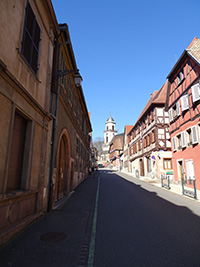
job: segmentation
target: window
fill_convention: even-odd
[[[181,149],[182,148],[181,141],[181,135],[180,134],[176,136],[176,139],[177,149]]]
[[[191,128],[191,138],[192,144],[194,144],[198,143],[198,139],[197,128],[198,127],[194,126],[192,127]]]
[[[165,170],[167,170],[172,169],[172,159],[165,159],[164,157],[163,162],[163,166]]]
[[[23,37],[22,44],[22,48],[21,52],[24,57],[34,72],[37,73],[38,67],[39,44],[40,42],[40,29],[35,16],[29,3],[30,2],[27,2],[25,19]]]
[[[173,121],[173,111],[171,107],[168,112],[169,114],[169,120],[172,121]]]
[[[182,81],[184,78],[184,70],[183,67],[177,76],[177,84],[179,85]]]
[[[152,133],[151,138],[152,136],[152,143],[154,143],[156,139],[155,136],[155,130],[153,130]]]
[[[14,122],[12,131],[12,135],[10,151],[10,155],[8,169],[8,174],[6,188],[6,192],[9,192],[19,190],[25,190],[27,187],[27,177],[29,169],[30,149],[32,128],[32,121],[28,120],[17,111],[16,110],[14,118]]]
[[[200,98],[200,86],[198,82],[196,85],[195,83],[195,85],[191,87],[192,92],[192,96],[193,102],[195,102],[199,100]]]
[[[148,157],[147,160],[147,168],[148,172],[151,172],[152,171],[151,162],[151,157]]]
[[[186,147],[186,133],[185,132],[181,132],[181,144],[182,148]]]
[[[193,161],[194,160],[188,160],[184,163],[186,163],[186,170],[187,174],[186,172],[187,178],[187,179],[191,180],[195,180],[194,170]]]
[[[187,144],[189,147],[192,143],[191,130],[190,128],[186,130],[186,134]]]
[[[176,151],[177,149],[176,137],[173,137],[172,140],[173,151]]]
[[[187,110],[189,107],[189,100],[188,95],[185,95],[181,97],[181,101],[182,111]]]
[[[174,118],[180,115],[180,105],[178,101],[174,106],[173,109],[173,116]]]

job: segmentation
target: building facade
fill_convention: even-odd
[[[51,2],[47,0],[41,1],[37,0],[31,1],[20,1],[15,4],[11,1],[0,1],[0,15],[1,19],[0,36],[1,47],[0,52],[0,117],[0,178],[0,239],[2,244],[29,223],[47,210],[48,198],[49,165],[50,153],[51,130],[50,101],[51,85],[53,62],[53,54],[54,40],[58,33],[57,22]]]
[[[117,134],[117,130],[115,129],[116,125],[116,123],[114,119],[110,116],[107,120],[105,124],[104,138],[104,142],[102,148],[102,153],[101,158],[100,160],[106,163],[107,162],[109,162],[109,145],[113,137]]]
[[[169,113],[170,123],[170,131],[172,144],[173,160],[174,173],[175,181],[180,184],[183,179],[185,186],[192,187],[195,180],[197,189],[200,189],[200,170],[199,166],[200,152],[200,80],[200,39],[194,38],[192,42],[189,46],[183,53],[171,71],[167,78],[169,83],[166,104],[166,109]]]
[[[118,134],[113,137],[109,144],[109,159],[112,164],[112,166],[116,168],[118,170],[122,169],[123,161],[121,158],[123,154],[124,140],[124,134],[122,133],[123,134]]]
[[[167,81],[159,91],[154,91],[154,92],[148,102],[135,124],[132,128],[128,134],[129,152],[129,171],[134,173],[136,177],[143,176],[156,177],[160,178],[161,174],[172,170],[172,162],[171,145],[169,131],[169,118],[168,114],[165,110],[165,103],[167,88]]]
[[[123,145],[124,143],[123,148],[123,155],[121,159],[122,161],[122,167],[123,171],[128,172],[129,164],[129,150],[128,143],[129,145],[128,140],[128,134],[132,128],[134,126],[132,125],[133,126],[127,125],[124,128],[124,140]]]
[[[92,131],[90,120],[82,88],[80,83],[76,84],[77,75],[81,78],[78,71],[71,42],[67,24],[59,24],[60,35],[58,41],[55,46],[54,66],[56,75],[56,79],[52,84],[52,112],[54,116],[54,131],[51,136],[55,136],[52,141],[54,149],[52,157],[51,184],[50,202],[52,207],[60,200],[68,194],[87,177],[90,167],[90,161],[91,157],[90,152],[91,131]]]

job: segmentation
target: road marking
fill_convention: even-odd
[[[96,229],[97,219],[98,202],[99,196],[100,179],[100,177],[98,177],[98,181],[96,197],[95,206],[94,214],[93,219],[92,229],[90,242],[89,253],[88,258],[87,267],[93,267],[94,258],[95,248]]]

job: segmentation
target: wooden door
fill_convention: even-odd
[[[64,195],[64,182],[66,170],[66,142],[63,135],[60,143],[59,156],[58,169],[57,186],[57,200],[61,199]]]
[[[21,187],[22,170],[23,166],[24,150],[25,140],[26,134],[27,120],[25,119],[17,113],[15,113],[15,117],[14,121],[12,137],[10,155],[8,171],[8,175],[7,182],[6,190],[7,192],[15,190],[19,190]]]
[[[144,164],[142,159],[140,159],[140,176],[144,176]]]

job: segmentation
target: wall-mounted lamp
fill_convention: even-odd
[[[80,87],[81,86],[82,78],[80,74],[78,69],[76,70],[65,70],[61,71],[63,70],[58,70],[57,73],[57,80],[59,77],[63,77],[69,74],[74,73],[74,80],[76,87]]]

